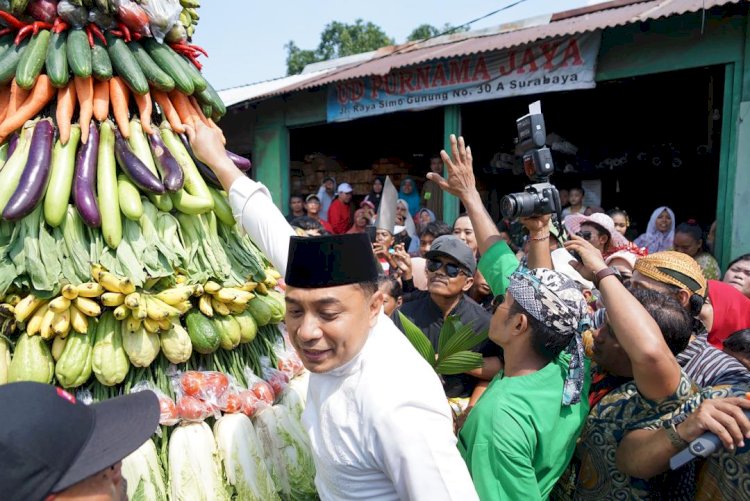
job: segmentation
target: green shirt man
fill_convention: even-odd
[[[580,334],[588,319],[585,299],[572,281],[556,271],[543,269],[531,270],[520,268],[508,278],[511,261],[506,254],[511,252],[503,242],[497,242],[482,258],[478,267],[495,293],[508,289],[505,303],[497,307],[492,320],[489,337],[506,349],[506,371],[516,363],[508,357],[540,356],[548,361],[535,371],[525,371],[520,375],[507,375],[503,370],[495,377],[468,417],[459,435],[458,447],[468,466],[481,500],[546,499],[572,457],[577,439],[589,410],[587,397],[590,381],[588,362],[583,355]],[[536,332],[513,332],[518,314],[526,315],[529,328]],[[539,344],[531,341],[535,337],[552,350],[540,349]],[[573,348],[571,354],[563,351],[569,344]]]

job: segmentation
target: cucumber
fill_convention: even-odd
[[[192,95],[195,90],[194,84],[191,76],[186,72],[177,55],[174,51],[165,44],[160,44],[150,37],[143,41],[143,46],[154,62],[174,80],[176,89],[185,94]]]
[[[201,313],[196,311],[191,311],[186,316],[186,327],[193,347],[198,353],[205,354],[209,354],[214,352],[219,348],[221,341],[220,335],[212,324],[210,320]]]
[[[18,45],[11,48],[0,56],[0,85],[4,85],[10,82],[15,76],[17,67],[21,56],[27,47],[29,42],[28,37]]]
[[[207,88],[208,82],[207,81],[196,67],[186,58],[178,54],[169,47],[167,48],[173,52],[174,56],[183,66],[185,71],[189,75],[193,82],[195,92],[199,92],[204,90]]]
[[[173,79],[165,71],[160,68],[148,54],[141,44],[135,41],[133,41],[127,44],[147,79],[152,86],[161,91],[168,92],[174,89],[175,83]]]
[[[92,75],[92,63],[91,50],[86,33],[81,29],[74,29],[69,31],[66,43],[66,51],[70,68],[74,75],[80,77],[85,78]]]
[[[107,33],[106,37],[108,45],[108,52],[114,69],[117,73],[126,83],[133,92],[139,95],[144,95],[149,92],[148,82],[144,74],[135,58],[123,40]]]
[[[38,77],[44,64],[48,45],[50,38],[50,31],[45,29],[32,36],[28,46],[21,56],[16,71],[16,81],[20,87],[27,90],[32,88]]]
[[[65,87],[69,81],[69,69],[66,50],[67,40],[67,32],[63,32],[52,34],[48,47],[46,57],[46,72],[53,86],[60,88]]]
[[[113,74],[112,64],[107,49],[100,40],[96,39],[94,41],[94,45],[91,49],[92,59],[92,70],[94,77],[100,80],[108,80],[112,78]]]
[[[118,193],[117,170],[114,149],[115,137],[113,125],[109,119],[100,125],[100,138],[97,162],[97,185],[98,205],[101,213],[102,233],[106,243],[111,249],[116,249],[122,238],[122,222],[120,212]]]
[[[212,107],[213,111],[212,118],[217,122],[226,112],[226,107],[216,91],[208,82],[205,90],[195,94],[199,103],[203,105],[208,105]]]
[[[1,55],[14,46],[13,41],[14,41],[15,33],[10,33],[0,37],[0,55]]]
[[[126,176],[122,175],[119,175],[117,180],[118,184],[118,196],[120,209],[124,216],[134,221],[139,221],[144,211],[143,205],[140,198],[140,194],[136,186],[126,177]]]

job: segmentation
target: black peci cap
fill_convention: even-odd
[[[160,413],[158,399],[152,391],[138,392],[87,406],[66,391],[50,385],[28,382],[18,382],[0,386],[0,490],[3,499],[10,501],[20,500],[31,501],[42,500],[51,493],[59,492],[115,464],[142,445],[157,430]]]
[[[292,236],[289,248],[289,259],[285,281],[288,286],[311,289],[322,288],[377,281],[380,267],[375,258],[369,238],[366,233],[301,238]]]

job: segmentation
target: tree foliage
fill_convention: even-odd
[[[287,75],[300,73],[307,64],[375,50],[381,47],[394,44],[394,40],[388,36],[380,27],[370,22],[365,23],[362,19],[357,19],[353,25],[336,21],[329,23],[322,32],[319,45],[315,50],[300,49],[292,40],[284,46],[287,51]]]
[[[414,29],[407,38],[407,41],[418,41],[434,37],[439,35],[453,33],[468,31],[468,27],[454,27],[448,23],[447,23],[441,28],[436,27],[429,24],[423,24]]]

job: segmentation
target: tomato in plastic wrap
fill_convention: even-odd
[[[241,405],[241,411],[249,417],[253,417],[257,411],[258,411],[262,408],[267,406],[266,402],[259,400],[258,398],[252,390],[246,390],[239,393],[238,395]]]
[[[185,395],[192,396],[200,396],[203,390],[205,378],[205,373],[198,371],[185,371],[180,377],[180,384]]]
[[[253,393],[257,399],[268,404],[268,405],[272,405],[275,399],[275,395],[271,386],[265,381],[261,380],[255,382],[250,389]]]
[[[202,421],[212,414],[212,410],[210,406],[197,398],[190,396],[184,396],[178,400],[177,409],[180,418],[186,421]]]
[[[160,414],[160,419],[159,423],[163,425],[170,426],[176,424],[179,420],[177,408],[174,402],[171,398],[164,396],[159,396]]]
[[[228,376],[220,372],[204,372],[203,389],[204,399],[211,399],[211,397],[216,400],[220,400],[229,387],[229,380]]]
[[[243,401],[241,396],[237,393],[230,393],[226,395],[226,397],[222,409],[225,413],[235,413],[243,411]]]

